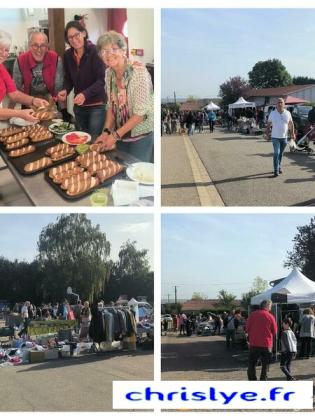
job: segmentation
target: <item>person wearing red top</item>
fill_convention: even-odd
[[[272,305],[271,300],[263,300],[260,305],[260,309],[251,313],[246,324],[246,331],[248,335],[249,343],[249,358],[247,374],[249,380],[257,380],[256,373],[256,366],[259,359],[261,360],[262,367],[261,371],[260,380],[267,380],[267,375],[271,358],[273,344],[273,340],[277,332],[277,325],[274,316],[270,313]]]
[[[3,64],[9,55],[11,43],[11,36],[6,32],[0,30],[0,104],[6,95],[13,101],[30,107],[33,106],[37,107],[49,105],[47,101],[23,93],[17,90],[14,82]],[[14,109],[0,108],[0,120],[5,120],[14,117],[20,117],[28,121],[35,122],[38,120],[33,116],[34,110],[32,109]]]

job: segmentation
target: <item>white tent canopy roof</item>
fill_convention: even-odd
[[[290,274],[280,282],[273,287],[262,293],[253,297],[251,300],[251,305],[259,305],[263,300],[270,299],[272,294],[275,293],[283,294],[287,295],[287,303],[309,303],[315,300],[315,283],[302,274],[297,268],[294,268]]]
[[[221,108],[213,102],[212,101],[207,105],[206,104],[205,109],[209,111],[212,110],[218,110]]]
[[[255,102],[250,102],[246,101],[243,97],[240,97],[237,101],[231,104],[229,104],[229,109],[245,108],[250,107],[256,107]]]

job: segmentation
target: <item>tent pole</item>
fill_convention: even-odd
[[[277,360],[278,343],[278,338],[276,334],[275,343],[275,359],[277,362],[278,358]],[[276,321],[278,327],[278,303],[276,303]]]

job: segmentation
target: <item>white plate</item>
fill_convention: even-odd
[[[19,117],[14,117],[9,120],[10,124],[16,125],[19,126],[29,126],[34,125],[38,122],[31,122]]]
[[[87,133],[80,131],[72,131],[72,132],[65,134],[62,137],[62,141],[70,145],[74,145],[85,144],[91,141],[91,136]],[[86,136],[86,138],[84,142],[69,142],[67,139],[67,137],[73,135],[73,134],[77,134],[79,136]]]
[[[136,181],[142,184],[149,185],[155,184],[154,183],[154,163],[140,162],[136,163],[129,166],[126,171],[127,175],[131,180]]]
[[[66,129],[62,131],[55,130],[55,128],[59,127],[61,125],[66,123],[62,122],[59,122],[49,125],[48,130],[49,128],[49,131],[57,135],[62,135],[70,132],[74,130],[75,127],[74,124],[69,123],[69,128]]]

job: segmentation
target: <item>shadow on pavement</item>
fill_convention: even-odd
[[[194,188],[198,186],[211,186],[215,184],[212,182],[198,182],[196,183],[185,183],[167,184],[163,184],[161,185],[161,189],[176,188],[181,188],[194,187]]]
[[[228,351],[225,345],[225,341],[207,342],[209,341],[196,341],[194,336],[192,343],[166,344],[162,344],[162,372],[173,371],[206,371],[209,369],[220,370],[224,371],[229,370],[233,371],[239,367],[238,362],[232,356],[234,351]],[[207,357],[203,356],[206,352],[209,356]],[[175,359],[174,354],[176,354]]]
[[[89,363],[101,362],[111,359],[115,357],[118,358],[122,356],[134,357],[138,356],[147,355],[153,355],[153,351],[151,350],[149,351],[126,352],[110,353],[90,354],[84,356],[67,358],[63,359],[57,359],[52,361],[42,362],[33,366],[28,365],[20,366],[25,369],[15,372],[18,373],[26,373],[32,371],[39,371],[43,370],[61,368],[73,366],[78,366],[83,365]]]

